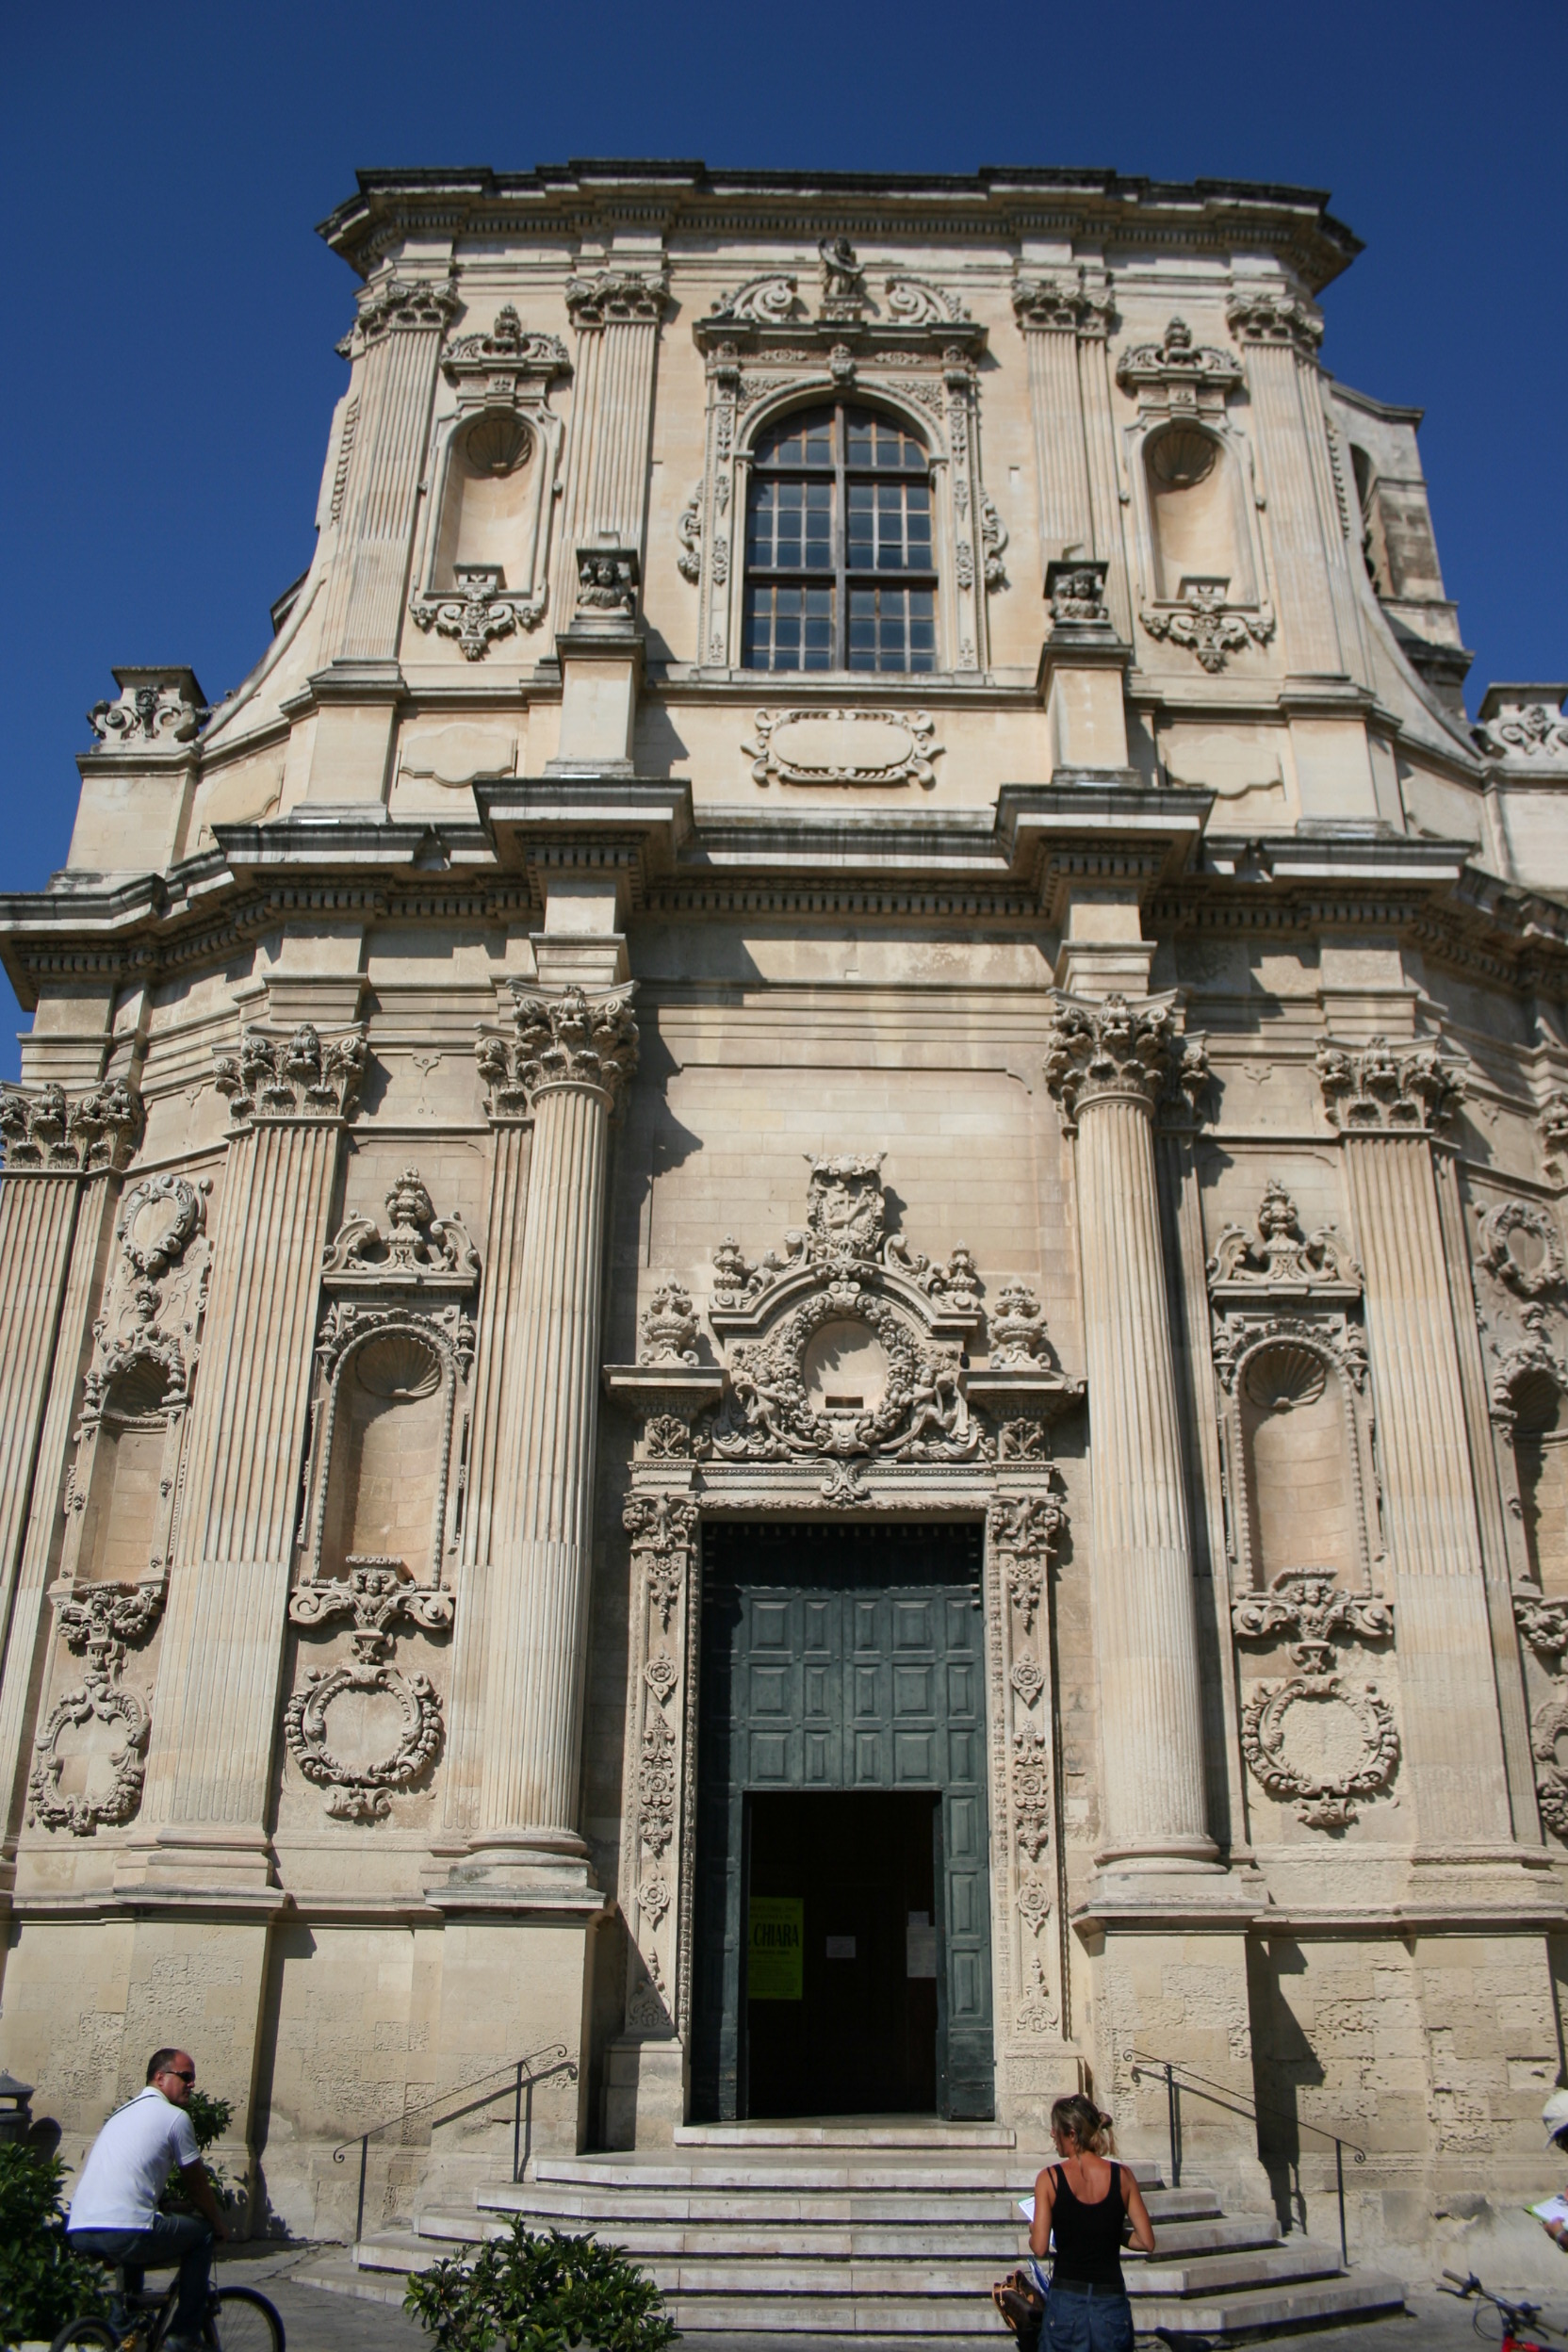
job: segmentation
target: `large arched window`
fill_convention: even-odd
[[[936,583],[928,455],[914,434],[882,413],[841,402],[789,415],[762,434],[754,454],[747,520],[743,657],[747,668],[778,672],[849,671],[929,674],[936,669]]]

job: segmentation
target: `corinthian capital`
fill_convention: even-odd
[[[1436,1047],[1428,1043],[1401,1052],[1393,1051],[1385,1037],[1378,1035],[1360,1050],[1325,1039],[1316,1054],[1316,1068],[1328,1119],[1337,1128],[1353,1132],[1441,1133],[1464,1097],[1463,1074],[1442,1059]]]
[[[629,270],[604,270],[588,277],[572,276],[565,288],[565,302],[572,323],[579,330],[620,323],[659,323],[668,304],[668,280],[662,270],[650,273]]]
[[[547,994],[514,983],[514,1034],[482,1037],[478,1050],[480,1070],[489,1091],[488,1109],[492,1118],[516,1117],[531,1109],[540,1093],[565,1086],[597,1090],[607,1097],[612,1112],[617,1109],[637,1064],[638,1030],[632,1015],[630,988],[591,996],[579,987]]]
[[[135,1152],[141,1131],[142,1108],[139,1093],[123,1081],[116,1080],[74,1097],[55,1083],[34,1088],[7,1085],[0,1096],[0,1129],[7,1172],[78,1173],[124,1168]]]
[[[1194,1109],[1210,1072],[1202,1038],[1184,1035],[1175,1008],[1168,999],[1148,999],[1134,1003],[1117,992],[1097,1001],[1080,1000],[1057,990],[1051,1037],[1043,1067],[1048,1088],[1060,1104],[1065,1131],[1074,1132],[1081,1111],[1104,1099],[1133,1100],[1152,1116],[1165,1101],[1184,1102]]]
[[[1315,357],[1324,335],[1324,324],[1316,309],[1296,298],[1269,290],[1250,290],[1234,294],[1227,304],[1227,320],[1234,336],[1244,344],[1283,345],[1295,348],[1303,357]]]
[[[231,1121],[237,1129],[253,1123],[349,1119],[356,1106],[368,1058],[364,1028],[357,1024],[324,1039],[313,1023],[305,1022],[285,1037],[251,1024],[242,1031],[237,1055],[220,1054],[214,1067],[214,1086],[229,1098]]]
[[[353,328],[337,348],[344,356],[356,357],[364,350],[391,333],[433,332],[442,335],[464,307],[449,279],[400,279],[393,275],[361,295]]]

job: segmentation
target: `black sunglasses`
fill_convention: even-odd
[[[195,2072],[172,2068],[164,2068],[163,2073],[188,2084],[193,2084],[196,2079]]]

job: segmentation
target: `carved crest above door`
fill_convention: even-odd
[[[645,1453],[726,1464],[819,1466],[830,1472],[822,1493],[832,1503],[865,1499],[858,1479],[863,1468],[984,1464],[1035,1453],[1018,1435],[1027,1424],[1044,1456],[1043,1425],[1082,1400],[1083,1385],[1065,1377],[1052,1353],[1037,1301],[1017,1279],[998,1283],[988,1364],[971,1365],[988,1334],[982,1279],[970,1251],[959,1243],[942,1262],[914,1248],[890,1223],[880,1153],[809,1157],[806,1220],[753,1263],[729,1234],[713,1249],[709,1319],[720,1362],[705,1366],[694,1349],[656,1348],[646,1332],[643,1364],[606,1368],[609,1393],[643,1412]]]

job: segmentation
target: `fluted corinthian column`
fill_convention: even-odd
[[[1357,1249],[1365,1277],[1365,1303],[1400,1689],[1407,1802],[1414,1807],[1421,1844],[1428,1849],[1506,1844],[1511,1826],[1500,1714],[1432,1143],[1461,1098],[1461,1086],[1431,1046],[1395,1050],[1379,1037],[1361,1050],[1327,1043],[1319,1050],[1318,1071],[1329,1119],[1343,1134]]]
[[[1133,1004],[1117,994],[1093,1004],[1059,993],[1045,1075],[1076,1143],[1076,1181],[1091,1440],[1094,1612],[1101,1690],[1103,1809],[1102,1862],[1113,1869],[1168,1870],[1212,1861],[1216,1850],[1207,1832],[1192,1560],[1152,1133],[1157,1104],[1172,1086],[1200,1087],[1205,1074],[1201,1047],[1180,1036],[1170,1004],[1157,999]]]
[[[345,349],[355,365],[353,434],[343,495],[339,542],[325,610],[321,648],[323,661],[392,661],[398,653],[419,483],[440,348],[448,325],[461,306],[446,283],[393,279],[367,292]]]
[[[141,1823],[126,1862],[129,1872],[217,1886],[265,1886],[271,1871],[267,1832],[289,1569],[299,1508],[319,1274],[344,1126],[356,1102],[367,1053],[358,1027],[326,1039],[307,1023],[286,1038],[248,1028],[237,1055],[220,1060],[216,1084],[229,1095],[234,1128],[216,1219],[218,1229],[201,1371],[194,1394],[183,1502],[177,1522]]]
[[[465,1876],[480,1866],[498,1891],[564,1873],[585,1883],[585,1846],[577,1830],[599,1358],[605,1207],[612,1118],[635,1066],[637,1036],[628,989],[593,996],[574,988],[547,995],[518,988],[515,1037],[493,1041],[485,1071],[493,1086],[521,1089],[532,1112],[515,1325],[499,1446],[486,1614],[482,1775],[476,1830]]]
[[[1319,497],[1315,444],[1326,446],[1324,418],[1315,382],[1321,322],[1306,305],[1278,293],[1251,291],[1234,296],[1227,310],[1230,326],[1246,349],[1248,378],[1267,495],[1267,525],[1277,589],[1282,640],[1287,668],[1297,676],[1344,674],[1348,665],[1336,617],[1330,555],[1343,533]]]
[[[60,1498],[84,1349],[93,1309],[104,1230],[116,1190],[115,1175],[131,1157],[140,1127],[139,1102],[128,1087],[117,1082],[72,1098],[57,1086],[7,1088],[0,1100],[6,1169],[0,1180],[0,1837],[4,1838],[4,1877],[9,1878],[40,1620],[59,1524]]]

